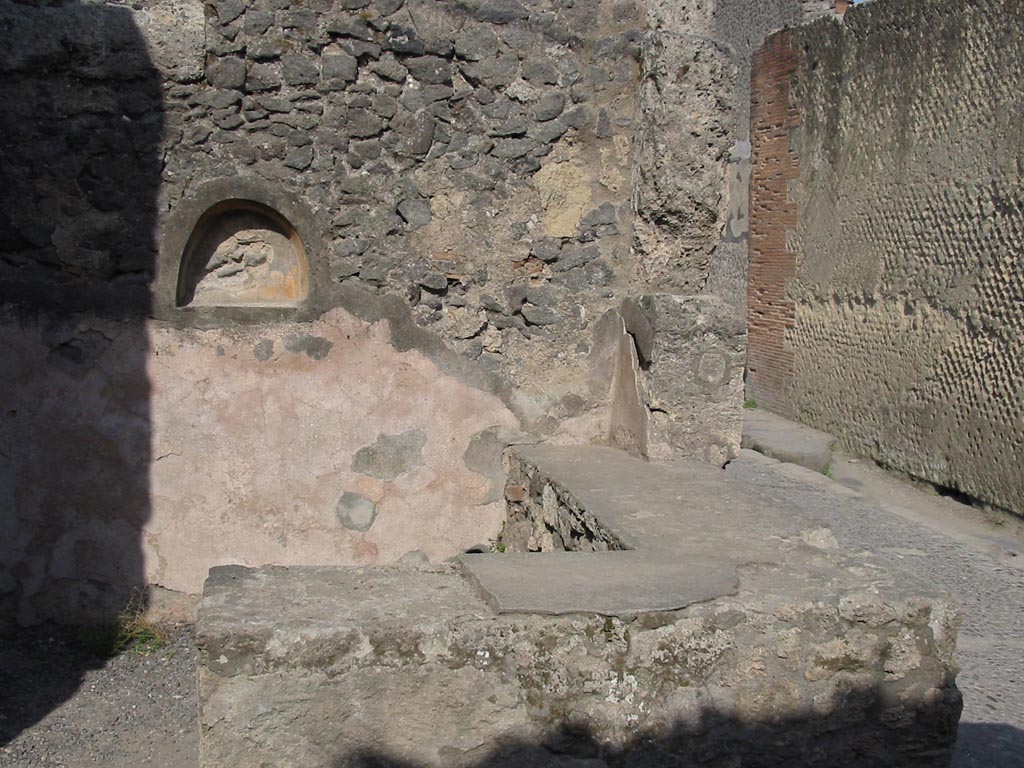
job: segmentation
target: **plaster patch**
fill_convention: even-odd
[[[273,355],[274,347],[273,339],[264,339],[253,346],[253,353],[256,359],[261,362],[266,362]]]
[[[580,168],[568,162],[547,164],[532,177],[541,197],[541,202],[544,210],[543,223],[545,234],[550,237],[571,237],[575,235],[578,226],[591,201],[591,191]]]
[[[302,353],[317,361],[325,359],[329,355],[334,343],[322,337],[306,334],[292,334],[285,339],[285,346],[288,351],[297,354]]]
[[[346,492],[337,500],[336,513],[341,524],[348,529],[363,532],[368,531],[374,523],[377,513],[376,504],[362,495],[351,492]]]
[[[351,467],[354,471],[384,480],[393,480],[415,468],[424,465],[422,450],[427,440],[426,434],[419,430],[410,430],[397,435],[381,434],[373,444],[362,448],[355,454]]]

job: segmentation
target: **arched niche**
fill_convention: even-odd
[[[175,305],[179,307],[298,307],[309,294],[309,264],[302,241],[295,229],[285,217],[265,204],[247,199],[229,199],[220,201],[207,209],[197,221],[182,252],[176,283]]]

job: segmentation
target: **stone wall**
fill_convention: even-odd
[[[1024,513],[1024,486],[1018,472],[1024,437],[1024,389],[1016,372],[1024,360],[1022,326],[1024,214],[1020,85],[1024,80],[1020,3],[1003,1],[931,3],[920,0],[878,0],[847,12],[843,25],[826,20],[794,31],[790,45],[796,71],[771,68],[753,102],[787,90],[797,125],[788,148],[799,167],[784,199],[754,184],[752,206],[767,227],[761,235],[775,250],[751,254],[784,273],[784,261],[791,260],[794,272],[770,303],[787,318],[783,343],[766,346],[751,333],[751,396],[836,435],[848,449],[937,484],[1005,508]],[[785,136],[755,132],[754,158],[768,176]],[[758,354],[778,362],[784,378],[762,379]],[[751,285],[751,294],[774,290],[772,281]],[[788,201],[795,205],[795,222],[785,223]],[[779,38],[768,46],[785,47]]]
[[[60,9],[8,10],[10,57],[4,93],[14,105],[3,204],[8,230],[3,265],[7,297],[18,301],[62,287],[61,304],[123,314],[132,295],[136,307],[178,324],[223,322],[224,313],[182,309],[174,288],[181,255],[177,250],[208,203],[244,182],[239,195],[284,198],[307,215],[297,225],[315,273],[314,294],[297,315],[307,318],[346,302],[342,286],[403,297],[415,320],[458,352],[520,384],[529,420],[560,419],[590,395],[575,384],[587,362],[589,325],[632,280],[630,176],[643,14],[635,3],[563,3],[335,2],[302,3],[177,0],[128,8],[116,3],[66,4]],[[133,200],[149,202],[145,217],[129,211]],[[254,312],[232,314],[231,323],[259,316]],[[39,158],[72,159],[73,167]]]
[[[678,360],[625,370],[615,360],[630,338],[619,307],[646,285],[691,295],[705,290],[728,209],[727,165],[736,130],[737,59],[707,34],[713,23],[704,5],[630,2],[369,0],[64,1],[0,7],[0,99],[0,277],[3,388],[11,417],[3,427],[5,532],[0,571],[5,610],[24,619],[53,612],[71,594],[88,614],[117,583],[119,595],[154,583],[195,594],[203,571],[216,562],[358,563],[398,558],[409,547],[440,558],[497,535],[501,518],[495,482],[502,449],[524,432],[569,443],[608,442],[612,431],[615,371],[629,373],[618,389],[652,394],[637,407],[673,424],[666,450],[722,461],[739,442],[736,387],[658,392]],[[354,455],[392,442],[421,445],[423,463],[383,479],[355,468]],[[692,415],[709,398],[725,401],[728,425],[671,419],[664,403]],[[721,2],[715,23],[747,29],[746,13]]]
[[[602,552],[626,549],[624,544],[568,492],[532,464],[525,462],[513,452],[506,459],[509,469],[505,495],[507,506],[507,517],[495,547],[498,551],[513,553],[536,552]]]
[[[833,0],[651,0],[648,13],[653,37],[652,68],[645,74],[664,121],[660,139],[651,149],[650,167],[645,166],[642,147],[638,170],[643,185],[638,193],[637,253],[649,290],[665,290],[667,285],[682,293],[710,292],[744,313],[747,265],[748,209],[747,201],[750,173],[750,74],[753,54],[768,33],[833,12]],[[667,234],[682,230],[682,246],[672,242],[668,252],[659,248]],[[693,142],[678,141],[679,136],[693,137]]]
[[[303,4],[215,2],[210,5],[203,80],[175,85],[168,93],[175,129],[182,131],[166,160],[164,196],[172,210],[210,180],[241,175],[287,189],[305,202],[323,239],[319,303],[334,307],[343,301],[334,286],[354,285],[369,292],[403,296],[417,324],[440,336],[452,349],[518,383],[532,419],[558,418],[588,394],[571,383],[586,362],[587,325],[629,280],[629,173],[643,18],[633,3],[457,3],[408,1]]]

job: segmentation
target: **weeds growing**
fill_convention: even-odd
[[[78,628],[75,635],[76,644],[86,651],[100,657],[111,658],[126,652],[132,652],[147,655],[161,649],[166,643],[166,633],[162,628],[145,617],[144,600],[139,596],[134,596],[113,622],[86,626]]]

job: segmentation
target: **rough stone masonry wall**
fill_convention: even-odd
[[[637,248],[641,264],[656,259],[658,237],[649,237],[647,227],[658,233],[672,230],[673,223],[703,218],[719,222],[709,228],[695,227],[683,247],[676,249],[692,267],[675,274],[654,273],[655,285],[678,285],[680,277],[689,278],[684,287],[686,293],[703,292],[719,297],[743,317],[747,279],[748,193],[750,174],[750,77],[752,57],[766,35],[787,26],[793,26],[834,11],[834,0],[657,0],[650,3],[651,24],[665,65],[647,76],[665,94],[664,109],[674,116],[674,125],[663,133],[656,149],[658,164],[669,178],[659,184],[658,175],[645,168],[641,154],[639,169]],[[730,76],[711,79],[701,75],[716,61]],[[732,103],[730,122],[708,121],[720,115],[722,103]],[[693,188],[722,190],[719,197],[694,195]],[[666,192],[674,187],[690,194],[686,199]],[[726,186],[719,185],[722,163],[725,171]],[[693,236],[703,237],[698,248],[693,248]],[[695,142],[678,141],[688,134]],[[713,153],[701,152],[705,147],[713,147]]]
[[[173,129],[182,133],[167,157],[163,195],[171,207],[210,179],[246,175],[286,189],[307,203],[325,240],[319,302],[340,305],[339,284],[403,297],[417,324],[437,334],[453,349],[521,386],[524,413],[533,421],[577,415],[592,396],[577,383],[587,360],[589,322],[631,278],[629,176],[643,16],[635,3],[484,3],[394,1],[293,4],[267,2],[213,2],[208,5],[204,79],[174,86],[167,92]]]
[[[550,434],[607,396],[585,378],[591,309],[629,281],[630,156],[643,16],[634,4],[392,2],[175,2],[69,2],[0,8],[3,42],[2,221],[4,400],[4,545],[0,568],[3,617],[80,619],[114,612],[130,592],[154,584],[196,594],[207,569],[215,563],[359,563],[394,560],[413,548],[443,558],[498,533],[503,510],[492,475],[516,426]],[[309,258],[310,297],[297,307],[176,308],[176,274],[186,240],[203,210],[227,196],[254,199],[278,211],[294,226]]]
[[[798,163],[790,188],[787,196],[755,183],[751,205],[766,229],[756,234],[775,249],[759,254],[777,271],[791,261],[795,270],[775,304],[793,302],[783,343],[763,346],[750,334],[751,367],[758,354],[774,360],[785,377],[761,381],[751,395],[839,437],[847,448],[914,475],[1008,509],[1024,513],[1024,479],[1014,469],[1024,457],[1024,387],[1018,374],[1024,359],[1024,197],[1020,174],[1024,163],[1021,90],[1024,79],[1024,7],[1008,0],[933,3],[922,0],[880,0],[849,11],[844,24],[824,21],[794,31],[790,46],[796,70],[791,74],[771,62],[753,102],[780,98],[788,86],[796,122],[788,151]],[[785,137],[755,130],[755,174],[784,158]],[[751,287],[751,297],[780,286],[776,279]],[[795,205],[796,222],[786,220],[788,206]]]
[[[211,182],[246,182],[245,193],[264,188],[308,215],[299,234],[306,242],[316,283],[305,317],[345,304],[353,289],[402,297],[417,324],[436,334],[453,350],[520,385],[521,414],[548,427],[595,400],[584,384],[591,323],[632,280],[630,175],[644,9],[632,2],[457,3],[390,0],[307,3],[175,0],[168,3],[60,3],[51,8],[6,10],[11,39],[5,91],[14,105],[3,196],[5,292],[15,300],[59,291],[60,305],[117,312],[153,306],[160,317],[184,323],[165,284],[148,291],[154,273],[176,271],[179,252],[154,265],[154,231],[159,225],[160,245],[195,222],[197,202]],[[123,214],[135,198],[150,201],[146,216]],[[38,160],[76,155],[73,169]],[[118,97],[115,87],[141,80],[147,84]]]
[[[628,548],[571,494],[537,468],[511,452],[506,459],[509,469],[505,495],[507,506],[507,518],[496,544],[501,552],[601,552]]]

